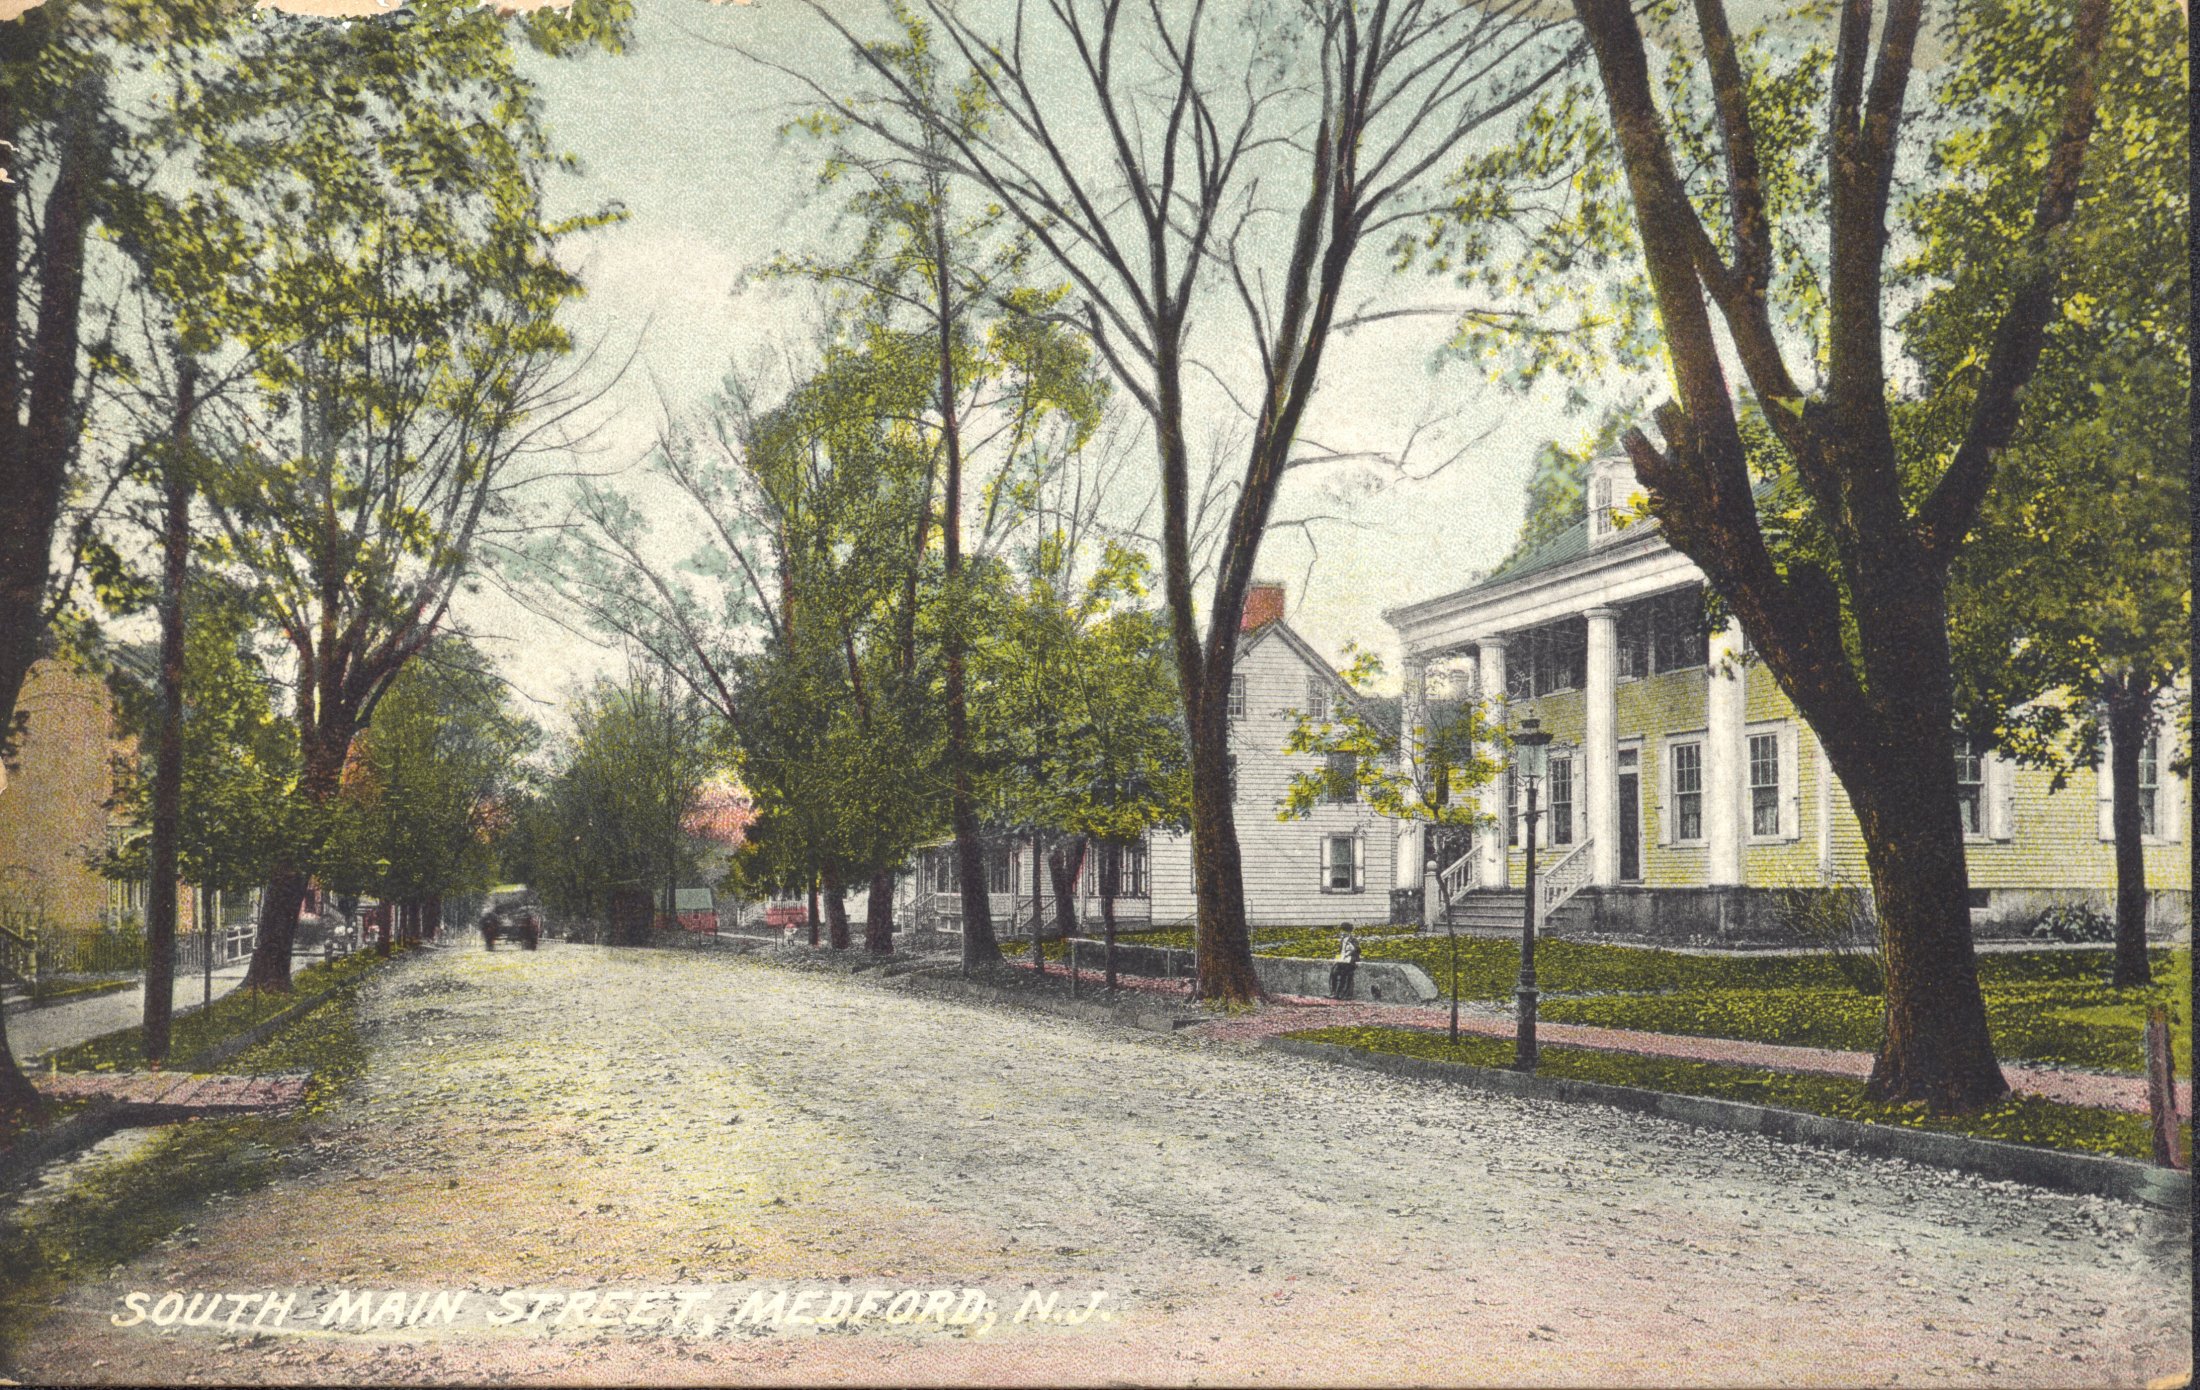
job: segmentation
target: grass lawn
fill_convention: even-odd
[[[1539,1075],[1751,1103],[1852,1120],[1950,1132],[2020,1144],[2149,1160],[2152,1153],[2148,1117],[2059,1103],[2034,1096],[2014,1097],[1976,1115],[1936,1118],[1919,1107],[1883,1105],[1864,1100],[1861,1082],[1844,1078],[1784,1073],[1732,1065],[1652,1058],[1580,1048],[1544,1046],[1539,1053]],[[1289,1037],[1491,1069],[1511,1067],[1513,1041],[1465,1037],[1454,1047],[1443,1034],[1415,1029],[1348,1027],[1298,1032]]]
[[[172,1067],[318,994],[353,983],[383,961],[372,952],[358,952],[331,962],[317,962],[293,975],[294,993],[277,994],[237,989],[206,1006],[176,1015],[172,1021],[169,1060]],[[139,1069],[145,1066],[141,1028],[135,1026],[93,1038],[57,1053],[52,1064],[60,1071],[102,1071]],[[238,1069],[233,1061],[227,1069]]]
[[[1875,1050],[1880,1040],[1881,1001],[1851,989],[1830,957],[1822,955],[1713,956],[1547,938],[1536,949],[1543,1017],[1552,1021],[1863,1051]],[[2181,1033],[2191,983],[2191,949],[2151,951],[2157,983],[2150,989],[2116,991],[2106,985],[2113,952],[2102,949],[1982,953],[1978,965],[1992,1032],[2002,1058],[2137,1073],[2144,1065],[2143,1024],[2148,1003],[2167,1003]],[[1457,940],[1459,997],[1466,1000],[1509,1001],[1518,975],[1518,943],[1508,940],[1462,937]],[[1449,939],[1398,927],[1361,930],[1364,959],[1408,961],[1421,967],[1447,996],[1452,977]],[[1255,952],[1327,958],[1336,952],[1336,928],[1284,928],[1255,931]],[[1189,929],[1121,937],[1125,943],[1189,946]]]
[[[365,1062],[353,1010],[356,987],[381,958],[364,954],[299,972],[299,993],[262,1008],[247,998],[242,1008],[219,1013],[229,999],[216,1002],[214,1020],[227,1025],[189,1044],[194,1051],[241,1032],[261,1018],[316,992],[335,989],[338,997],[233,1060],[229,1069],[242,1073],[310,1070],[313,1076],[299,1105],[287,1112],[210,1118],[163,1126],[145,1146],[128,1156],[90,1166],[58,1197],[11,1209],[0,1220],[0,1354],[6,1353],[8,1337],[50,1306],[72,1278],[96,1276],[148,1250],[199,1216],[210,1197],[257,1188],[279,1175],[301,1135],[361,1072]],[[121,1057],[122,1049],[108,1046],[99,1056]],[[179,1018],[178,1056],[185,1051]],[[111,1043],[114,1034],[84,1047]]]

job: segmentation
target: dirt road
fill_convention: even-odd
[[[217,1209],[167,1248],[84,1284],[24,1343],[14,1372],[30,1381],[879,1381],[2139,1384],[2188,1365],[2190,1288],[2183,1216],[1587,1109],[1482,1096],[1205,1041],[968,1006],[737,958],[551,945],[536,953],[451,947],[389,971],[362,1005],[373,1070],[324,1124],[293,1175]]]

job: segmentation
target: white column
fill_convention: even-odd
[[[1709,641],[1705,748],[1703,759],[1705,829],[1708,846],[1707,883],[1712,886],[1734,886],[1742,883],[1743,809],[1743,780],[1746,775],[1744,673],[1741,661],[1742,633],[1738,622],[1730,619],[1726,626],[1712,633]]]
[[[1427,720],[1427,657],[1408,653],[1403,662],[1399,771],[1414,787],[1420,785],[1423,763],[1420,730]],[[1426,887],[1427,864],[1427,838],[1423,825],[1414,821],[1402,821],[1398,835],[1394,887]],[[1427,922],[1430,909],[1424,904],[1423,920]]]
[[[1489,827],[1480,836],[1479,884],[1487,889],[1507,887],[1509,873],[1507,848],[1510,809],[1505,798],[1507,779],[1501,775],[1482,788],[1482,808]],[[1506,686],[1505,648],[1501,637],[1492,636],[1475,639],[1479,659],[1477,695],[1489,720],[1503,724]]]
[[[1832,817],[1832,796],[1834,775],[1830,759],[1822,742],[1812,734],[1815,753],[1817,858],[1819,875],[1822,883],[1831,885],[1834,876]]]
[[[1587,611],[1583,771],[1587,831],[1590,841],[1592,882],[1599,887],[1617,886],[1619,870],[1616,679],[1617,653],[1616,609],[1598,607]]]

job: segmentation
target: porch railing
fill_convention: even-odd
[[[1552,863],[1539,874],[1537,887],[1538,905],[1538,920],[1546,920],[1575,895],[1593,881],[1594,864],[1590,852],[1593,841],[1585,838]]]
[[[1440,888],[1445,902],[1456,903],[1479,886],[1479,854],[1470,849],[1439,873]]]

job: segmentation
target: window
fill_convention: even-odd
[[[1590,512],[1593,536],[1601,536],[1609,533],[1614,529],[1612,517],[1612,480],[1608,477],[1599,477],[1592,483]]]
[[[1352,835],[1326,836],[1323,842],[1323,886],[1326,891],[1351,892],[1360,890],[1360,839]]]
[[[1959,813],[1963,833],[1968,836],[1977,836],[1983,833],[1982,809],[1984,802],[1984,762],[1969,735],[1958,734],[1954,741],[1955,772]]]
[[[1323,799],[1326,804],[1339,805],[1354,805],[1360,797],[1357,782],[1357,755],[1349,752],[1329,753],[1327,760],[1328,785]]]
[[[937,893],[946,894],[958,893],[960,888],[957,852],[952,848],[934,856],[934,888]]]
[[[1702,747],[1701,743],[1680,743],[1671,746],[1671,784],[1673,795],[1674,840],[1683,842],[1703,840]]]
[[[2159,744],[2157,736],[2150,734],[2141,746],[2138,757],[2137,777],[2140,829],[2142,836],[2153,837],[2158,834],[2157,806],[2159,795]]]
[[[1552,757],[1547,766],[1548,816],[1547,820],[1549,843],[1555,847],[1573,844],[1573,785],[1571,757]]]
[[[1661,594],[1621,606],[1618,624],[1617,674],[1622,678],[1634,678],[1707,664],[1708,636],[1701,588],[1690,587]]]
[[[1142,899],[1148,896],[1148,859],[1146,845],[1142,842],[1124,846],[1120,849],[1118,897]]]
[[[1247,708],[1247,695],[1246,678],[1242,673],[1232,677],[1228,693],[1228,717],[1232,719],[1241,719],[1245,717]]]
[[[1313,722],[1328,722],[1332,717],[1331,692],[1327,681],[1317,676],[1308,679],[1305,713]]]
[[[1005,846],[988,850],[987,866],[988,892],[994,894],[1013,894],[1013,888],[1011,856]]]
[[[1522,830],[1524,810],[1523,793],[1520,778],[1508,769],[1503,775],[1505,799],[1509,809],[1506,819],[1508,828],[1508,845],[1513,846],[1522,845]]]
[[[1751,834],[1760,837],[1778,837],[1781,833],[1780,739],[1777,734],[1750,735],[1748,742]]]
[[[1506,639],[1506,679],[1508,699],[1523,700],[1560,691],[1580,689],[1585,685],[1586,627],[1584,620],[1573,619],[1516,632]]]

